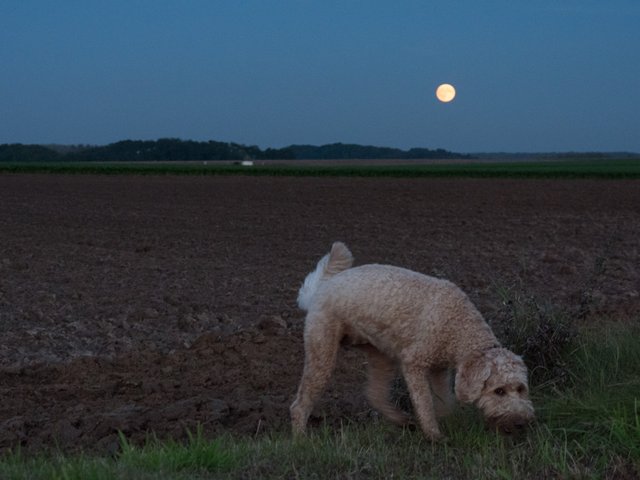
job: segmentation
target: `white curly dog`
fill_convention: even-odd
[[[476,404],[483,413],[489,425],[507,435],[523,430],[534,418],[534,409],[528,397],[527,370],[521,358],[501,346],[480,313],[465,294],[453,283],[394,266],[372,264],[352,268],[353,256],[342,242],[334,242],[330,252],[319,261],[316,269],[307,276],[299,292],[298,305],[307,312],[304,333],[305,356],[304,369],[296,398],[290,408],[293,432],[303,433],[314,404],[324,389],[334,369],[340,343],[362,348],[368,354],[368,374],[367,397],[372,406],[394,423],[407,424],[408,416],[393,405],[388,397],[398,364],[405,380],[419,425],[427,437],[433,440],[443,438],[435,418],[450,412],[455,402],[453,391],[460,402]],[[455,390],[451,386],[451,374],[455,370]]]

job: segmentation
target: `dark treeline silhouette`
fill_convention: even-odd
[[[322,146],[302,145],[293,145],[279,149],[268,148],[263,150],[256,146],[249,146],[233,143],[210,141],[201,142],[169,138],[151,141],[133,140],[125,140],[103,146],[94,146],[78,145],[74,146],[6,144],[0,145],[0,161],[11,162],[31,161],[35,162],[68,161],[194,161],[237,160],[294,159],[375,159],[472,158],[471,156],[447,151],[442,149],[413,148],[407,151],[395,148],[336,143]]]
[[[294,159],[293,152],[288,149],[269,149],[263,150],[256,146],[249,146],[233,143],[212,141],[200,142],[188,140],[166,138],[153,141],[129,140],[121,141],[103,146],[77,146],[4,144],[0,146],[0,161],[153,161],[200,161],[262,159]]]
[[[473,158],[472,156],[448,151],[441,149],[413,148],[409,150],[403,150],[395,148],[370,146],[351,144],[335,143],[321,146],[303,145],[293,145],[287,148],[292,150],[296,159],[437,159],[466,158]]]
[[[215,141],[199,142],[189,140],[171,139],[160,139],[156,141],[143,141],[127,140],[114,143],[104,146],[93,147],[65,155],[64,160],[105,161],[199,161],[265,159],[281,158],[286,159],[293,158],[292,152],[285,149],[270,149],[262,150],[256,146],[247,146],[234,143],[219,142]]]
[[[0,161],[9,162],[19,162],[24,161],[45,162],[58,161],[62,158],[61,154],[50,148],[38,145],[8,144],[2,144],[0,147]]]

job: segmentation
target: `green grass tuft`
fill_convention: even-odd
[[[222,443],[222,439],[208,440],[203,437],[201,427],[195,434],[188,432],[189,442],[184,444],[171,440],[161,442],[154,438],[149,439],[143,447],[137,447],[129,443],[121,433],[121,452],[118,462],[132,468],[144,471],[160,473],[189,471],[190,472],[213,472],[224,471],[236,466],[242,454],[239,450],[232,450],[225,447]]]
[[[185,444],[171,440],[160,441],[152,437],[142,446],[134,446],[121,434],[121,453],[113,459],[84,455],[66,456],[62,455],[52,456],[27,457],[19,452],[7,455],[0,460],[0,478],[4,480],[30,479],[37,480],[55,480],[160,479],[172,479],[217,478],[225,472],[236,470],[241,467],[245,455],[242,443],[230,442],[224,437],[213,440],[206,440],[202,434],[202,430],[198,429],[195,434],[189,433],[189,441]]]

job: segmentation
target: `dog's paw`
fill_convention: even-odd
[[[446,443],[447,439],[448,438],[444,435],[438,430],[432,430],[428,431],[424,431],[425,435],[428,440],[434,443]]]
[[[409,427],[414,426],[415,428],[415,423],[410,415],[404,412],[397,410],[399,411],[388,412],[385,416],[388,420],[392,422],[392,423],[401,427]]]

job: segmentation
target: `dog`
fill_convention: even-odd
[[[448,414],[454,407],[456,398],[461,403],[475,404],[481,411],[490,426],[507,435],[522,431],[535,417],[529,394],[526,366],[520,357],[500,345],[488,324],[464,292],[451,282],[395,266],[374,264],[353,267],[353,256],[344,243],[336,242],[304,281],[297,299],[299,307],[307,312],[304,330],[305,359],[303,372],[296,397],[290,408],[293,434],[303,434],[314,404],[323,391],[334,369],[340,344],[347,344],[364,350],[368,357],[368,379],[366,394],[369,403],[390,421],[402,425],[409,423],[409,417],[390,402],[390,388],[399,366],[406,383],[417,421],[427,438],[436,441],[443,438],[436,417]],[[450,385],[455,370],[455,388]]]

